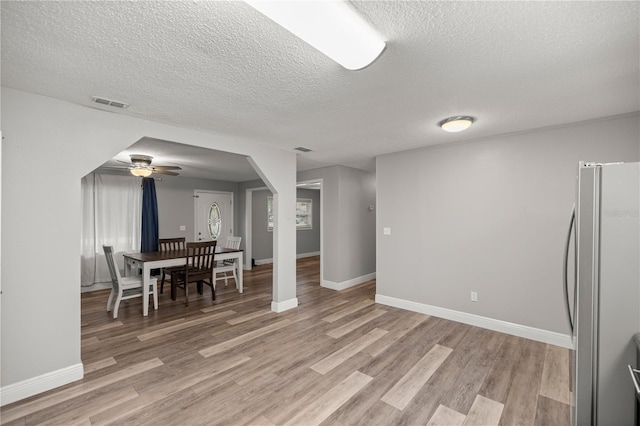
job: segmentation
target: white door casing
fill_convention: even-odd
[[[195,190],[194,193],[195,229],[194,241],[205,241],[216,240],[223,244],[227,236],[234,235],[233,220],[233,193],[226,192]]]

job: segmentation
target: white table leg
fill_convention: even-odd
[[[148,316],[149,300],[149,294],[150,276],[151,270],[149,262],[144,262],[143,265],[143,278],[142,276],[143,282],[143,316]]]
[[[237,259],[236,263],[238,282],[238,289],[239,293],[243,293],[243,258],[242,260],[243,255],[242,252],[240,252]]]
[[[124,276],[130,276],[131,274],[131,268],[130,261],[129,259],[125,257],[124,260]]]

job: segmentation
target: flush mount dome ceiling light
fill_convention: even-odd
[[[352,8],[346,1],[273,1],[245,0],[245,2],[267,17],[349,70],[359,70],[369,65],[381,54],[385,47],[385,42],[379,34],[359,15]]]
[[[475,122],[475,118],[468,116],[456,116],[447,118],[439,122],[438,125],[444,130],[448,132],[459,132],[464,130],[468,128]]]

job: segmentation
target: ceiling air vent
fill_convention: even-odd
[[[122,102],[121,102],[95,96],[92,96],[92,100],[97,103],[100,104],[113,107],[122,109],[130,107],[128,106],[130,105]]]
[[[311,152],[312,150],[308,148],[302,147],[297,147],[293,149],[303,152]]]

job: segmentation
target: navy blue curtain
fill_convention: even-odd
[[[153,252],[158,251],[158,235],[159,237],[157,198],[156,196],[155,183],[153,178],[143,178],[142,181],[143,192],[142,209],[142,222],[141,245],[141,252]]]

